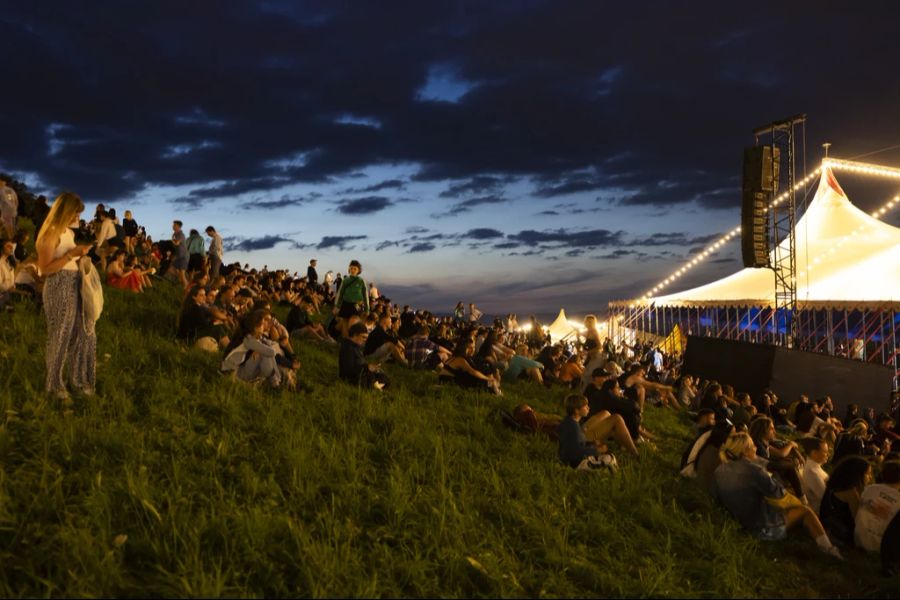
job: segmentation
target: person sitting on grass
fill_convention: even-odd
[[[858,456],[850,456],[837,463],[828,480],[822,499],[819,514],[822,523],[835,543],[845,546],[852,546],[854,542],[855,517],[860,505],[860,498],[866,485],[872,482],[872,469],[868,461]]]
[[[733,425],[726,420],[715,424],[705,433],[700,436],[693,447],[681,472],[685,476],[694,477],[701,488],[713,497],[717,494],[715,479],[715,472],[721,464],[720,450],[722,446],[734,431]]]
[[[601,453],[607,450],[606,446],[601,442],[593,441],[588,439],[580,424],[581,420],[589,414],[590,410],[587,398],[578,394],[571,394],[565,398],[565,406],[567,414],[560,423],[557,429],[557,433],[559,438],[558,455],[561,462],[576,469],[586,459],[592,457],[599,457]]]
[[[523,343],[518,346],[515,354],[510,357],[506,368],[503,372],[502,377],[503,381],[508,382],[513,382],[523,377],[531,380],[539,384],[543,384],[542,372],[543,364],[529,357],[529,350],[527,345]]]
[[[627,397],[637,400],[641,412],[643,410],[647,392],[655,392],[659,394],[661,405],[674,409],[678,408],[678,403],[671,386],[665,385],[647,380],[645,376],[647,370],[639,363],[633,363],[626,373],[619,378],[619,383]]]
[[[325,342],[332,344],[336,344],[335,340],[329,336],[324,327],[319,323],[313,323],[311,316],[313,301],[309,295],[304,295],[295,300],[285,322],[285,326],[291,335],[295,335],[299,337],[312,339]]]
[[[801,438],[798,442],[806,457],[800,472],[801,483],[808,503],[818,515],[829,476],[821,466],[828,461],[829,449],[828,443],[819,438],[810,437]]]
[[[821,551],[836,558],[843,559],[839,550],[832,544],[819,519],[810,507],[788,497],[782,485],[775,480],[756,461],[756,447],[748,432],[735,432],[730,435],[720,452],[721,465],[715,470],[714,476],[717,495],[730,513],[749,533],[758,539],[766,541],[783,540],[786,536],[787,530],[801,522]]]
[[[388,384],[387,376],[378,369],[378,365],[367,363],[363,353],[363,349],[369,334],[364,323],[358,322],[350,326],[346,336],[342,338],[339,355],[339,377],[346,382],[364,389],[373,388],[381,390]]]
[[[588,439],[603,444],[611,437],[626,451],[633,456],[638,456],[638,451],[628,427],[620,414],[615,414],[605,408],[604,403],[598,395],[593,403],[588,399],[589,410],[582,427]],[[581,397],[586,397],[579,394],[574,394]]]
[[[427,325],[421,324],[418,328],[417,333],[409,339],[405,347],[405,356],[410,366],[414,368],[433,368],[445,362],[450,356],[450,352],[446,349],[432,341],[428,337],[429,329]]]
[[[364,350],[366,357],[377,363],[383,362],[390,357],[404,366],[409,366],[405,356],[405,345],[393,334],[391,317],[389,313],[385,313],[377,319],[376,324],[370,333],[365,345]]]
[[[127,251],[123,250],[117,250],[114,255],[112,262],[108,264],[106,276],[106,284],[115,288],[138,293],[143,292],[143,280],[142,273],[126,266]]]
[[[264,310],[255,310],[242,319],[241,323],[231,342],[225,351],[225,356],[221,368],[224,372],[234,371],[237,378],[245,382],[265,381],[273,390],[285,384],[290,390],[296,386],[295,372],[300,366],[299,361],[285,356],[278,344],[264,337],[271,315]]]
[[[462,336],[456,346],[451,357],[443,364],[440,376],[443,380],[450,379],[463,388],[489,391],[497,395],[502,395],[499,378],[495,375],[487,375],[479,371],[472,365],[471,360],[475,350],[475,342],[468,336]]]
[[[195,286],[190,291],[182,306],[177,325],[177,338],[193,343],[204,337],[211,337],[220,347],[225,348],[230,342],[227,329],[221,320],[217,319],[206,305],[206,290],[201,286]]]
[[[900,462],[893,459],[884,463],[878,483],[867,486],[860,497],[860,505],[855,517],[854,538],[856,546],[871,552],[878,552],[881,546],[884,533],[892,519],[900,510]]]
[[[751,423],[748,431],[756,447],[756,454],[759,461],[768,471],[779,477],[784,484],[789,486],[794,494],[799,498],[804,498],[799,469],[804,461],[796,442],[776,439],[776,428],[772,419],[764,416],[757,416]]]

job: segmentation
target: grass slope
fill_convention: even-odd
[[[467,393],[452,386],[437,387],[431,374],[388,369],[396,385],[386,393],[362,392],[334,380],[337,358],[332,350],[309,344],[298,347],[303,376],[315,389],[309,394],[270,393],[219,375],[216,357],[181,347],[171,339],[179,293],[161,282],[141,298],[107,289],[107,307],[99,324],[98,398],[79,402],[70,415],[42,395],[44,317],[24,304],[0,321],[0,587],[1,596],[671,596],[690,597],[897,596],[900,585],[878,575],[877,558],[851,552],[845,565],[823,556],[800,534],[781,544],[758,543],[747,536],[692,484],[676,476],[677,459],[690,434],[682,419],[662,409],[649,409],[649,427],[665,435],[658,451],[637,462],[621,457],[617,476],[577,473],[556,463],[554,445],[546,439],[511,433],[496,419],[495,410],[525,401],[543,410],[560,411],[564,390],[547,391],[525,384],[507,387],[503,398]]]

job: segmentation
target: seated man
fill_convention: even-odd
[[[379,318],[375,327],[369,335],[365,345],[364,353],[368,357],[372,359],[376,362],[381,362],[391,356],[398,362],[404,365],[409,365],[404,355],[405,347],[393,333],[392,326],[391,317],[387,312]]]
[[[601,450],[605,450],[605,446],[600,446],[595,442],[589,441],[581,427],[580,422],[589,412],[588,401],[584,396],[573,394],[566,397],[566,407],[567,415],[561,422],[557,430],[559,438],[559,448],[558,452],[560,461],[571,467],[578,467],[585,458],[599,456]]]
[[[339,355],[339,377],[349,383],[366,388],[382,389],[387,383],[386,376],[378,371],[377,366],[373,364],[367,364],[363,354],[363,348],[369,335],[365,325],[358,321],[349,328],[347,337],[342,339]]]
[[[449,351],[428,339],[429,330],[427,325],[420,325],[416,334],[411,337],[405,347],[405,356],[409,365],[415,368],[427,368],[430,366],[436,366],[446,361],[450,355]]]
[[[287,318],[286,325],[287,330],[293,335],[332,343],[336,343],[326,331],[324,327],[319,323],[315,323],[311,320],[310,313],[313,303],[312,299],[309,295],[305,295],[295,300]]]

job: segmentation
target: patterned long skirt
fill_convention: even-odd
[[[76,390],[95,387],[96,369],[96,337],[93,323],[84,323],[80,290],[81,284],[81,276],[79,271],[60,271],[47,277],[43,293],[44,311],[47,319],[48,335],[46,354],[46,372],[45,388],[48,393],[61,393],[66,391],[63,374],[67,362],[71,360],[69,368],[69,383]]]

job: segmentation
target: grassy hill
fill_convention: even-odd
[[[544,411],[560,411],[565,392],[522,384],[506,387],[502,399],[435,385],[434,375],[388,368],[395,385],[386,393],[362,392],[336,381],[336,354],[330,349],[307,343],[297,348],[311,393],[267,392],[219,375],[217,357],[182,347],[171,339],[179,293],[165,282],[140,297],[108,289],[106,310],[98,325],[98,395],[65,412],[43,395],[44,316],[25,304],[0,322],[0,596],[699,596],[746,597],[898,596],[900,582],[879,576],[878,558],[851,551],[845,564],[824,556],[798,531],[785,543],[760,543],[748,537],[691,483],[676,476],[678,458],[689,437],[687,422],[666,410],[649,408],[648,426],[665,436],[657,449],[636,462],[620,454],[618,475],[581,474],[558,464],[550,440],[513,433],[502,426],[494,411],[525,401]]]

